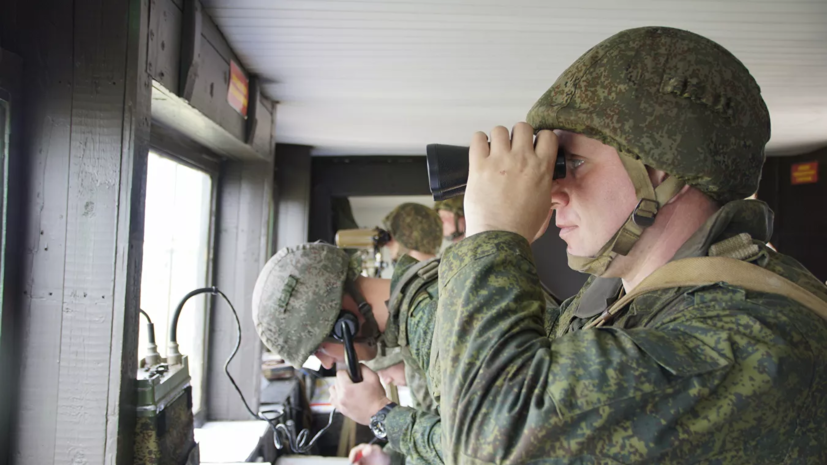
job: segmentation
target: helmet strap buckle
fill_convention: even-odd
[[[631,218],[634,223],[638,226],[645,229],[653,225],[659,208],[659,203],[654,200],[643,198],[638,203],[632,213]]]

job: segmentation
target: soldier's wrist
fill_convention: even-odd
[[[372,406],[369,410],[371,412],[371,416],[375,416],[379,411],[392,402],[389,398],[385,397],[384,398],[377,400]]]
[[[388,402],[384,405],[371,417],[369,425],[370,428],[376,437],[380,439],[387,439],[387,428],[385,422],[386,419],[391,410],[398,405],[388,400]]]

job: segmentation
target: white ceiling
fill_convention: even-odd
[[[742,60],[756,77],[771,112],[773,136],[767,151],[774,154],[796,154],[827,145],[827,0],[622,1],[612,0],[382,0],[204,0],[208,10],[248,69],[264,78],[266,94],[279,101],[277,131],[278,142],[313,145],[315,155],[348,154],[424,154],[424,145],[435,142],[467,145],[474,130],[488,131],[495,125],[509,126],[523,119],[528,109],[566,67],[590,47],[619,30],[656,24],[687,29],[718,41]]]

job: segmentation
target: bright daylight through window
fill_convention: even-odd
[[[150,151],[148,163],[142,280],[141,285],[141,308],[149,314],[154,324],[158,349],[162,356],[166,355],[170,319],[180,300],[190,291],[208,285],[209,279],[212,178],[207,174]],[[200,411],[204,380],[203,368],[206,354],[207,312],[207,296],[202,294],[189,300],[180,317],[177,337],[181,353],[188,356],[193,389],[193,411]],[[142,357],[146,349],[145,321],[141,322],[140,353]]]

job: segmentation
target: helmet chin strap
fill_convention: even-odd
[[[640,160],[628,155],[621,153],[620,158],[634,185],[638,202],[628,219],[612,237],[598,252],[594,257],[585,257],[568,254],[568,266],[574,270],[599,276],[604,274],[613,260],[618,255],[627,255],[640,238],[646,228],[652,225],[660,208],[671,200],[684,187],[685,183],[676,178],[671,176],[665,179],[658,187],[654,188],[645,166]]]

